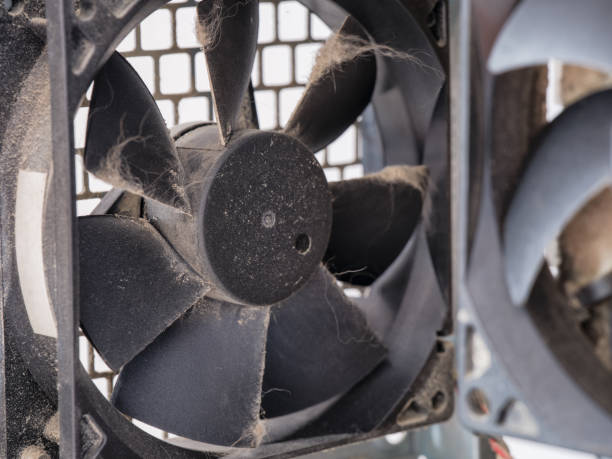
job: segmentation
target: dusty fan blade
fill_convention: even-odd
[[[586,98],[566,109],[548,128],[543,134],[533,153],[533,157],[521,179],[504,222],[504,245],[506,276],[509,291],[514,304],[520,305],[524,303],[541,268],[546,247],[561,231],[570,218],[592,197],[610,183],[611,172],[610,155],[610,130],[612,123],[612,89]]]
[[[112,369],[117,370],[147,346],[175,320],[193,305],[209,289],[204,283],[178,256],[162,237],[146,220],[110,215],[97,215],[78,218],[80,273],[80,316],[83,329],[101,355]]]
[[[306,285],[289,299],[272,307],[268,337],[263,387],[262,408],[266,417],[276,417],[303,409],[347,391],[375,368],[385,358],[386,350],[368,327],[362,314],[350,301],[336,283],[334,278],[325,268],[320,267]]]
[[[244,307],[205,298],[178,320],[147,348],[123,368],[113,394],[113,403],[123,413],[169,432],[196,440],[219,445],[255,446],[261,437],[259,419],[261,388],[269,313],[269,307]]]
[[[344,132],[357,118],[369,103],[376,81],[376,61],[374,53],[366,50],[370,43],[369,38],[359,22],[349,15],[338,32],[327,41],[320,51],[311,74],[309,83],[302,98],[292,114],[284,130],[288,134],[298,138],[313,152],[321,150]]]
[[[422,166],[390,166],[380,172],[356,179],[330,183],[329,187],[333,197],[333,220],[330,240],[324,261],[330,270],[341,280],[360,285],[369,285],[388,268],[405,246],[421,216],[427,183],[427,169]]]
[[[401,297],[400,305],[391,306],[397,308],[390,328],[385,334],[384,343],[388,345],[389,352],[384,362],[332,406],[315,422],[294,434],[294,438],[306,438],[314,436],[347,433],[347,428],[353,432],[368,432],[380,427],[383,423],[395,418],[392,413],[397,414],[400,402],[405,404],[409,391],[414,389],[415,380],[419,377],[435,346],[438,331],[442,329],[448,315],[448,306],[441,294],[430,255],[424,230],[418,228],[414,242],[414,258],[402,267],[409,270],[406,280],[400,287],[405,290]],[[378,302],[365,298],[365,307],[370,308],[378,307]],[[387,299],[382,299],[383,302],[394,301]]]
[[[205,55],[218,126],[223,144],[227,143],[236,125],[244,95],[249,83],[256,50],[259,18],[258,1],[254,0],[202,0],[197,7],[198,16],[197,31]]]
[[[492,73],[500,74],[519,68],[538,65],[546,65],[551,58],[566,62],[609,71],[612,67],[612,57],[608,45],[612,40],[612,30],[609,26],[609,19],[612,15],[612,3],[607,0],[587,0],[580,2],[573,0],[525,0],[518,4],[499,35],[489,58],[488,67]]]
[[[238,116],[236,120],[236,129],[259,129],[259,122],[255,99],[254,89],[251,81],[243,98]]]
[[[128,62],[119,53],[114,53],[98,74],[95,80],[88,120],[86,143],[84,157],[87,170],[115,187],[156,200],[186,212],[191,211],[184,192],[182,167],[162,116],[153,98],[138,75]]]

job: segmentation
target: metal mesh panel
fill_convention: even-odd
[[[130,33],[117,48],[136,69],[154,97],[169,127],[190,121],[215,119],[204,58],[195,35],[195,0],[173,0],[147,18]],[[321,20],[296,1],[262,0],[260,4],[260,26],[256,58],[252,78],[261,129],[278,129],[286,122],[302,94],[318,49],[331,32]],[[326,149],[316,154],[329,181],[363,176],[361,161],[361,137],[359,121]],[[89,214],[110,186],[84,171],[81,151],[84,145],[90,90],[75,118],[77,209],[79,215]],[[116,375],[110,370],[85,337],[80,336],[80,357],[94,382],[104,395],[110,397]],[[146,430],[158,436],[167,437],[163,432],[141,425]],[[352,289],[346,294],[359,295],[359,290]]]

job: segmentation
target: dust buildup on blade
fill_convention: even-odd
[[[83,330],[110,367],[117,370],[147,346],[173,322],[205,294],[210,288],[179,257],[161,236],[146,220],[108,215],[80,217],[78,221],[80,280],[80,317]]]
[[[260,419],[261,382],[264,369],[269,312],[267,307],[251,308],[204,298],[171,326],[140,354],[122,369],[113,394],[113,404],[125,414],[169,432],[195,440],[225,446],[255,446],[263,435]]]
[[[125,113],[119,123],[119,136],[116,141],[117,143],[110,148],[107,155],[103,159],[97,166],[92,166],[92,169],[97,177],[113,185],[114,187],[122,189],[141,196],[145,194],[144,187],[141,180],[138,176],[131,174],[131,169],[127,155],[123,153],[130,144],[139,144],[143,148],[146,144],[146,140],[152,140],[139,134],[135,135],[127,136],[125,132]],[[146,114],[144,120],[146,120]]]
[[[204,51],[208,51],[212,49],[218,44],[224,11],[223,10],[223,0],[202,0],[199,7],[198,18],[196,22],[196,35]]]
[[[376,55],[384,56],[388,58],[418,61],[414,56],[383,44],[373,43],[365,30],[357,20],[349,15],[338,31],[320,49],[303,95],[285,127],[286,133],[297,138],[315,152],[325,147],[340,135],[354,122],[370,101],[376,82]]]
[[[347,391],[375,368],[385,358],[386,350],[369,328],[364,317],[356,306],[346,297],[333,276],[321,265],[308,283],[290,298],[272,307],[268,337],[262,401],[263,414],[268,418],[285,415],[314,405]]]
[[[341,71],[345,63],[363,58],[369,55],[378,55],[392,59],[410,61],[420,65],[424,65],[421,60],[414,55],[383,44],[374,43],[368,39],[339,30],[327,40],[318,53],[311,73],[309,79],[308,85],[315,84],[327,75],[331,75],[332,79],[334,71]]]
[[[218,129],[223,144],[227,144],[236,126],[236,120],[250,77],[256,51],[259,19],[258,1],[253,0],[204,0],[197,5],[197,16],[196,33],[205,55]]]
[[[232,18],[238,14],[240,8],[246,6],[249,2],[254,2],[257,0],[202,0],[198,5],[198,17],[196,23],[196,35],[198,40],[202,46],[203,51],[209,51],[215,48],[219,44],[223,22],[228,19]]]
[[[428,171],[425,166],[390,166],[377,173],[360,178],[331,183],[330,188],[333,198],[333,216],[331,237],[324,260],[329,270],[336,275],[338,279],[358,285],[369,285],[389,267],[401,252],[410,238],[417,224],[428,219],[431,192],[429,188]]]
[[[574,217],[568,224],[559,238],[559,246],[561,258],[560,270],[565,289],[571,295],[575,294],[581,288],[612,272],[612,236],[609,231],[612,226],[612,188],[608,187],[602,191],[587,203]]]
[[[99,178],[118,188],[159,201],[188,213],[190,208],[185,196],[183,181],[183,170],[177,156],[173,142],[169,135],[163,118],[152,96],[133,68],[118,53],[114,53],[96,77],[88,121],[86,146],[84,156],[86,168]]]
[[[365,178],[370,180],[374,183],[386,184],[391,187],[394,185],[410,186],[420,193],[423,201],[422,210],[422,219],[426,225],[429,221],[431,210],[431,197],[435,191],[435,184],[429,180],[429,171],[427,166],[423,165],[417,166],[388,166],[381,171],[373,174],[366,175]]]

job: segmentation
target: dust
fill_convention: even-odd
[[[259,446],[266,435],[266,428],[264,422],[260,421],[258,421],[252,430],[251,435],[252,443],[257,446]]]
[[[233,447],[247,445],[251,447],[256,447],[260,445],[266,436],[266,428],[263,419],[257,419],[249,428],[245,429],[240,437],[230,446]],[[260,390],[257,396],[253,398],[249,411],[257,418],[261,416],[261,404],[262,394]],[[265,347],[262,353],[261,364],[259,372],[259,385],[261,388],[265,365],[265,356],[266,352]],[[268,313],[266,320],[265,327],[268,327],[270,315]]]
[[[220,36],[220,26],[223,20],[223,15],[222,0],[203,0],[198,7],[198,19],[196,22],[196,35],[199,42],[201,43],[203,51],[209,51],[214,48],[218,44]],[[204,7],[201,5],[208,4],[210,5],[208,11],[204,12]]]
[[[266,437],[266,429],[264,421],[260,419],[261,420],[256,421],[251,428],[245,430],[239,438],[233,443],[228,448],[241,448],[245,446],[255,448],[259,446]]]
[[[612,239],[608,230],[612,224],[612,188],[607,187],[584,206],[567,225],[559,238],[559,247],[561,258],[561,274],[567,293],[573,295],[583,287],[612,272]]]
[[[339,343],[343,345],[367,343],[374,347],[379,347],[380,343],[376,337],[365,324],[365,320],[356,307],[345,294],[335,277],[326,269],[321,269],[320,272],[323,277],[325,285],[325,289],[323,293],[323,297],[334,320],[336,331],[336,337]],[[361,329],[363,334],[359,336],[348,335],[342,338],[342,329],[345,324],[350,326],[346,327],[346,331]]]
[[[258,319],[260,317],[259,310],[262,308],[258,307],[243,307],[239,309],[238,316],[238,321],[237,321],[239,325],[244,326],[253,321]]]
[[[116,144],[109,150],[102,163],[94,172],[100,178],[112,184],[117,187],[139,195],[144,195],[144,187],[140,180],[131,173],[129,162],[123,153],[124,149],[131,143],[145,143],[148,138],[141,135],[126,136],[125,129],[125,117],[125,113],[120,120],[120,133]],[[141,127],[146,117],[146,115],[141,122]]]
[[[309,78],[308,86],[314,85],[330,74],[333,76],[333,72],[341,68],[345,63],[369,56],[376,55],[396,60],[409,61],[424,67],[430,68],[413,54],[408,52],[404,52],[387,45],[375,43],[360,37],[337,32],[328,39],[318,52],[311,74]]]
[[[60,414],[56,412],[47,422],[45,426],[43,434],[45,438],[59,445],[60,438],[59,415]]]
[[[214,137],[207,147],[197,148],[186,148],[181,146],[178,148],[180,160],[184,166],[185,173],[184,186],[186,195],[194,208],[196,208],[202,197],[202,190],[209,182],[210,178],[207,179],[208,173],[214,165],[220,154],[224,151],[224,147],[219,143],[216,127],[212,130]]]
[[[252,426],[249,432],[246,432],[246,438],[250,444],[256,447],[260,445],[266,435],[266,430],[264,422],[260,419]],[[259,416],[262,404],[262,392],[258,390],[258,394],[252,402],[251,410]],[[266,357],[266,351],[265,344],[262,351],[261,363],[258,378],[260,387],[262,386],[264,374]],[[269,327],[270,315],[270,308],[268,307],[268,314],[266,315],[264,327],[266,331]]]
[[[51,456],[46,452],[42,446],[36,445],[31,445],[22,450],[19,457],[21,459],[51,459]]]
[[[571,304],[579,311],[584,311],[575,295],[583,288],[601,279],[612,272],[612,240],[609,229],[612,224],[612,188],[607,187],[589,201],[573,218],[567,225],[558,239],[559,252],[561,261],[560,266],[560,277],[566,292],[570,297]],[[612,370],[612,348],[610,342],[612,335],[610,327],[612,312],[610,299],[591,305],[588,309],[588,317],[579,324],[584,333],[594,345],[595,354],[608,370]]]
[[[246,0],[234,2],[232,5],[225,9],[223,0],[203,0],[198,5],[198,12],[196,24],[196,36],[201,45],[204,52],[210,51],[216,47],[219,43],[221,34],[221,25],[225,19],[235,16],[240,8],[254,0]]]
[[[379,180],[385,183],[396,183],[407,184],[418,190],[423,196],[427,193],[429,182],[428,167],[423,165],[417,166],[389,166],[378,172],[367,177],[375,180]]]
[[[430,220],[432,208],[432,197],[435,192],[434,184],[429,179],[429,171],[426,165],[419,165],[417,166],[388,166],[379,172],[366,176],[374,181],[379,181],[389,186],[391,191],[391,198],[393,203],[393,186],[396,184],[405,184],[414,188],[420,192],[423,200],[421,216],[425,227],[428,227]]]
[[[92,171],[98,177],[116,187],[141,196],[145,196],[159,200],[157,189],[157,181],[165,180],[164,187],[169,186],[173,192],[171,196],[175,197],[175,202],[166,202],[166,198],[161,202],[172,206],[187,213],[191,212],[185,193],[185,189],[182,183],[182,175],[173,162],[169,160],[163,173],[157,175],[156,179],[145,185],[139,177],[133,171],[135,165],[124,152],[125,148],[132,143],[144,144],[151,139],[151,136],[143,136],[142,134],[148,114],[143,117],[140,123],[138,134],[127,136],[125,126],[125,113],[120,119],[120,132],[116,143],[109,150],[101,163]],[[145,176],[149,175],[149,171],[143,170]],[[163,197],[168,198],[166,192]]]

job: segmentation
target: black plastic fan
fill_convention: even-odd
[[[593,79],[593,71],[609,72],[612,61],[603,34],[610,36],[608,20],[612,11],[612,3],[596,0],[578,4],[569,0],[527,0],[501,2],[492,16],[487,2],[472,4],[473,29],[487,32],[472,35],[472,42],[465,41],[463,51],[471,58],[472,85],[470,89],[469,130],[464,131],[470,145],[465,165],[469,164],[469,214],[463,217],[468,230],[460,265],[465,266],[465,295],[459,302],[457,327],[459,387],[458,398],[464,424],[475,430],[496,435],[524,435],[532,439],[607,456],[612,410],[609,331],[610,327],[610,230],[610,126],[612,119],[612,92]],[[565,106],[559,115],[548,120],[552,106],[549,94],[557,94]],[[581,95],[568,104],[568,92]],[[466,7],[463,26],[470,24]]]
[[[313,153],[329,144],[352,124],[370,100],[376,80],[376,59],[371,51],[335,66],[310,83],[283,132],[259,131],[249,78],[256,48],[258,17],[257,1],[202,1],[198,6],[199,25],[209,29],[218,18],[214,39],[204,47],[217,123],[199,123],[179,127],[170,135],[151,95],[130,65],[117,52],[111,56],[95,80],[89,115],[85,155],[86,168],[117,188],[106,196],[106,214],[79,218],[81,322],[85,333],[111,368],[121,371],[111,400],[121,412],[164,430],[196,440],[223,445],[256,445],[261,436],[260,419],[291,414],[341,395],[369,374],[384,360],[387,351],[326,267],[347,281],[347,272],[358,271],[355,283],[366,284],[381,274],[393,261],[409,239],[422,209],[422,190],[411,167],[396,166],[360,179],[328,184]],[[369,39],[357,21],[348,16],[338,34],[357,37],[361,42]]]

